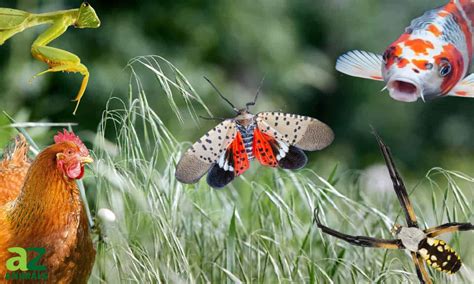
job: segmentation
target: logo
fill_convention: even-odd
[[[41,257],[46,253],[46,248],[29,248],[13,247],[8,249],[9,252],[16,255],[9,258],[6,262],[6,267],[8,271],[5,276],[5,280],[47,280],[48,276],[46,266],[40,264]],[[28,261],[28,252],[33,252],[34,257]]]

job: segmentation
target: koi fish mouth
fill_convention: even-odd
[[[404,78],[392,79],[388,84],[387,88],[389,91],[391,97],[396,100],[404,102],[413,102],[417,101],[419,97],[422,97],[422,88],[418,84],[411,80]]]

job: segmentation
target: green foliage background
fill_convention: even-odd
[[[0,48],[0,63],[2,67],[0,103],[2,109],[14,115],[23,110],[26,120],[79,121],[81,129],[95,130],[108,97],[127,80],[122,69],[132,57],[149,54],[157,54],[173,62],[188,78],[209,105],[216,116],[231,116],[232,112],[205,83],[201,76],[207,75],[238,105],[251,99],[264,76],[263,95],[255,111],[279,109],[314,116],[326,122],[334,128],[337,138],[331,149],[317,155],[335,159],[352,169],[368,166],[377,157],[373,150],[368,125],[372,125],[379,130],[396,151],[409,172],[423,173],[428,168],[436,165],[468,172],[472,170],[474,132],[469,130],[474,123],[471,100],[450,98],[428,103],[406,104],[394,101],[385,93],[378,92],[383,87],[380,83],[351,78],[334,71],[334,62],[341,53],[353,49],[362,49],[381,53],[389,43],[398,37],[410,20],[444,1],[331,0],[197,1],[164,1],[144,0],[140,1],[91,1],[102,21],[102,27],[96,30],[88,29],[80,30],[72,28],[60,38],[51,44],[78,54],[91,71],[91,80],[77,117],[71,116],[72,100],[79,87],[80,76],[68,74],[48,74],[29,83],[31,76],[44,69],[45,65],[32,59],[29,49],[32,41],[44,27],[36,28],[17,35]],[[212,126],[212,122],[202,122],[203,126],[198,128],[187,120],[182,126],[165,110],[160,110],[160,99],[154,86],[146,88],[157,95],[150,98],[153,107],[167,119],[171,129],[179,130],[179,137],[188,140],[194,139]],[[81,1],[24,1],[0,1],[2,6],[39,12],[78,7]],[[124,94],[116,91],[115,96]]]
[[[81,77],[76,74],[48,74],[29,82],[33,75],[45,69],[46,65],[33,59],[30,53],[31,43],[44,27],[35,28],[19,34],[0,47],[0,108],[19,121],[79,122],[75,129],[91,146],[109,98],[113,95],[129,100],[130,69],[124,67],[132,57],[150,54],[159,55],[173,63],[186,77],[215,117],[231,117],[233,113],[201,77],[208,76],[233,103],[239,106],[252,99],[263,77],[262,94],[254,111],[279,110],[313,116],[325,122],[335,130],[335,143],[323,152],[311,153],[309,168],[326,178],[338,163],[338,175],[346,180],[340,191],[358,201],[364,201],[364,191],[357,186],[348,186],[357,172],[382,161],[368,125],[373,125],[391,147],[401,171],[409,184],[416,185],[431,168],[440,167],[469,174],[473,172],[474,144],[473,117],[474,99],[447,98],[427,103],[403,103],[392,100],[386,92],[380,94],[383,84],[350,77],[337,73],[334,68],[336,58],[347,50],[360,49],[381,53],[390,42],[396,39],[413,18],[447,1],[335,0],[266,0],[172,1],[141,0],[137,1],[90,1],[103,23],[98,30],[71,28],[51,45],[76,53],[90,70],[91,79],[76,116],[71,115],[75,104],[71,102],[79,87]],[[214,126],[215,122],[203,121],[196,122],[185,112],[181,123],[169,106],[167,97],[151,71],[137,67],[149,105],[178,141],[193,141]],[[81,1],[21,1],[0,1],[0,6],[38,12],[77,8]],[[263,181],[271,184],[272,170],[255,166],[245,176],[245,182],[239,181],[229,194],[238,189],[252,190],[254,186],[246,181],[258,180],[264,172]],[[50,144],[53,130],[34,128],[29,132],[42,145]],[[419,193],[417,203],[437,206],[442,198],[434,202],[431,193]],[[0,148],[16,133],[7,128],[0,128]],[[374,206],[395,201],[394,194],[373,199]],[[111,142],[121,142],[109,128],[104,134]],[[237,204],[252,199],[225,195]],[[186,110],[187,104],[179,96],[176,100],[179,109]],[[206,109],[195,103],[196,114],[207,115]],[[0,125],[7,125],[7,120],[0,115]],[[227,207],[226,223],[232,217]],[[336,218],[330,222],[339,229]],[[116,100],[112,106],[121,106]],[[463,216],[472,218],[472,212]],[[89,192],[94,202],[96,197]]]

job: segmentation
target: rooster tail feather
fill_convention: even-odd
[[[16,163],[29,162],[28,156],[27,156],[29,148],[29,144],[27,142],[25,138],[22,134],[18,134],[7,147],[5,150],[4,154],[3,161],[13,162]]]

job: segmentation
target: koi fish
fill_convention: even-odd
[[[341,72],[356,77],[375,80],[384,81],[391,97],[396,100],[406,102],[414,102],[420,98],[424,101],[446,96],[469,97],[474,97],[474,74],[467,75],[473,54],[474,0],[451,0],[447,5],[427,12],[422,16],[413,20],[411,24],[399,38],[388,47],[383,55],[357,50],[348,52],[337,59],[336,69]]]

